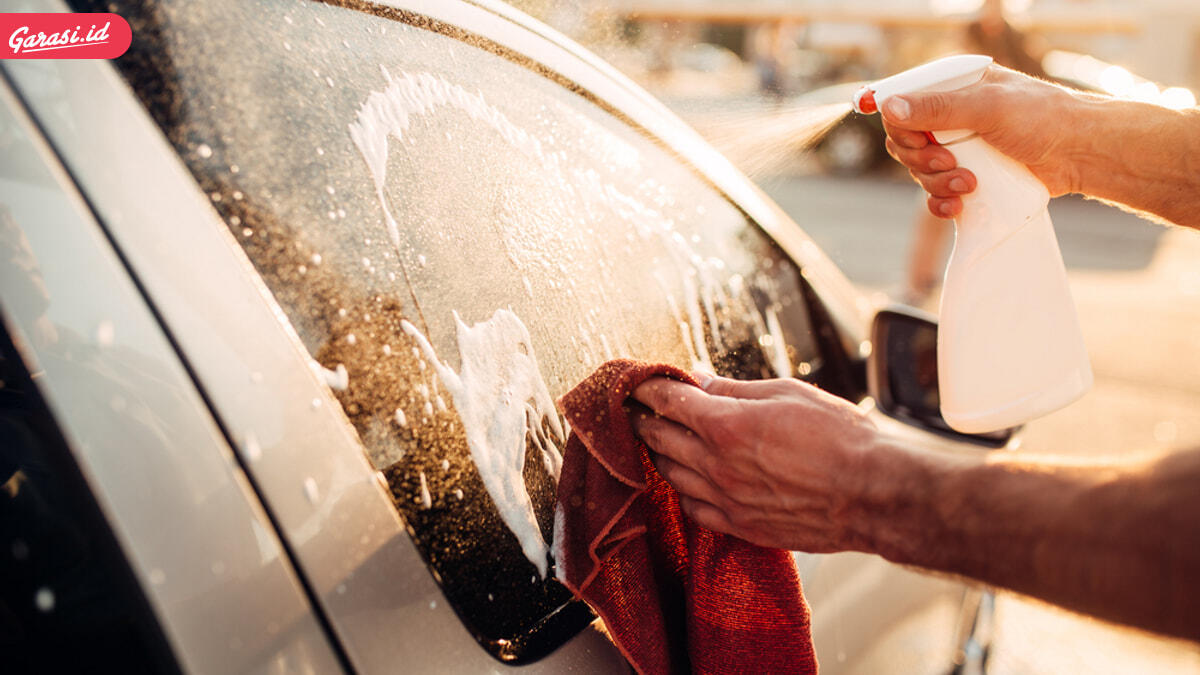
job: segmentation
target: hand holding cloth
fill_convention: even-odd
[[[558,402],[571,427],[558,490],[554,541],[559,579],[598,613],[619,649],[640,673],[816,673],[817,664],[811,640],[809,613],[790,552],[760,547],[735,537],[701,528],[682,513],[675,490],[656,472],[644,443],[635,435],[625,403],[634,388],[652,376],[665,376],[696,385],[692,377],[675,367],[624,360],[608,361]]]

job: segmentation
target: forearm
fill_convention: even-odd
[[[1188,452],[1152,462],[1084,465],[1052,464],[1026,456],[992,453],[985,458],[972,459],[906,450],[887,454],[893,471],[909,484],[910,497],[895,499],[900,508],[877,501],[862,514],[876,523],[870,535],[876,551],[890,560],[966,576],[1114,621],[1200,640],[1200,452]]]
[[[1104,98],[1083,94],[1073,96],[1076,115],[1071,116],[1071,141],[1067,147],[1076,173],[1074,191],[1150,213],[1180,225],[1200,229],[1200,109],[1177,111],[1150,104]]]

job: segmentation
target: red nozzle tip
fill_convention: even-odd
[[[873,114],[879,111],[874,97],[875,91],[864,87],[855,97],[854,106],[857,111],[863,114]]]

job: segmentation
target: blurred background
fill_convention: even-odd
[[[865,293],[878,302],[902,301],[936,311],[941,273],[953,239],[952,226],[925,214],[921,190],[884,154],[878,118],[842,115],[828,104],[846,102],[860,84],[944,55],[965,52],[989,54],[1004,65],[1078,88],[1180,109],[1195,107],[1200,84],[1200,4],[1191,0],[567,0],[509,0],[514,5],[590,48],[652,93],[704,135],[775,199]],[[1195,448],[1200,441],[1200,233],[1156,224],[1101,203],[1069,195],[1052,201],[1051,210],[1097,378],[1091,393],[1070,407],[1026,426],[1023,450],[1073,456],[1107,456]],[[1057,673],[1200,672],[1200,645],[1161,639],[1075,615],[1009,594],[998,596],[990,673]],[[925,672],[920,644],[901,644],[880,656],[879,672]]]

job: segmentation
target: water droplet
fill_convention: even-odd
[[[317,265],[322,262],[322,258],[320,254],[314,253],[311,257],[312,264]]]
[[[115,327],[112,321],[108,320],[103,320],[97,325],[96,336],[97,343],[101,346],[111,346],[114,340],[115,334]]]
[[[55,596],[52,590],[43,586],[36,592],[34,600],[37,608],[40,612],[47,613],[53,611],[55,604]]]
[[[252,236],[253,235],[253,231],[251,228],[247,227],[242,230],[242,232],[243,236],[248,238]]]
[[[211,147],[206,144],[201,144],[196,147],[196,152],[198,156],[205,159],[210,158],[213,154]]]
[[[437,608],[437,604],[436,599],[435,601],[431,601],[429,605],[430,609],[432,610]]]
[[[235,227],[240,226],[242,221],[240,217],[236,215],[230,216],[230,224]]]
[[[336,220],[337,216],[336,212],[331,210],[327,213],[327,217],[331,220]]]
[[[356,337],[352,332],[346,336],[346,342],[351,345],[355,345],[357,341]]]
[[[493,601],[494,599],[494,597],[492,593],[489,593],[487,597],[489,601]]]
[[[159,567],[151,570],[148,576],[149,580],[152,585],[161,585],[165,583],[166,577],[165,573]]]
[[[229,169],[232,174],[236,174],[240,172],[240,168],[238,165],[234,164],[230,165]]]
[[[286,15],[285,14],[284,20],[287,24],[292,25],[293,21],[291,17]]]
[[[286,51],[291,51],[292,47],[289,42],[285,41],[283,43],[283,47],[284,47]]]
[[[234,191],[232,194],[233,199],[237,201],[240,201],[244,198],[244,194],[240,191]]]
[[[389,272],[388,275],[389,281],[393,281],[393,283],[396,279],[396,276],[394,272]]]
[[[318,398],[314,398],[311,402],[311,408],[315,410],[316,409],[320,408],[321,404],[321,400]]]
[[[316,147],[316,152],[319,156],[323,156],[326,152],[320,147]]]
[[[298,273],[301,274],[306,274],[307,270],[307,266],[303,265],[300,265],[297,269]]]
[[[214,192],[210,194],[210,198],[213,202],[218,203],[222,201],[222,196],[219,192]]]
[[[325,80],[326,84],[331,88],[335,87],[334,86],[334,82],[333,81],[330,77],[326,77]]]
[[[362,263],[364,267],[368,267],[368,269],[371,265],[369,258],[364,257],[363,259],[362,257]]]
[[[390,356],[392,352],[390,345],[384,344],[382,350],[385,356]]]
[[[311,504],[316,504],[320,498],[319,488],[317,482],[311,477],[306,477],[303,484],[303,489],[305,496]]]
[[[457,499],[461,501],[464,497],[464,492],[460,489],[455,489],[454,493]]]
[[[432,501],[425,473],[423,471],[419,472],[420,488],[420,502],[426,510],[432,507]]]
[[[423,255],[418,255],[418,261],[419,265],[423,267],[427,265],[427,261],[426,257],[422,254]]]
[[[436,404],[438,412],[447,412],[447,407],[445,401],[439,394],[436,398]]]
[[[447,459],[443,459],[441,463],[441,466],[443,470],[448,471],[450,467],[450,463]]]
[[[339,308],[338,312],[338,316],[343,318],[347,316],[347,310],[344,308]]]
[[[394,414],[394,418],[397,424],[402,427],[407,427],[407,420],[404,412],[400,409],[396,409]]]
[[[342,42],[343,46],[347,48],[348,50],[350,47],[350,46],[347,40],[343,39]]]

